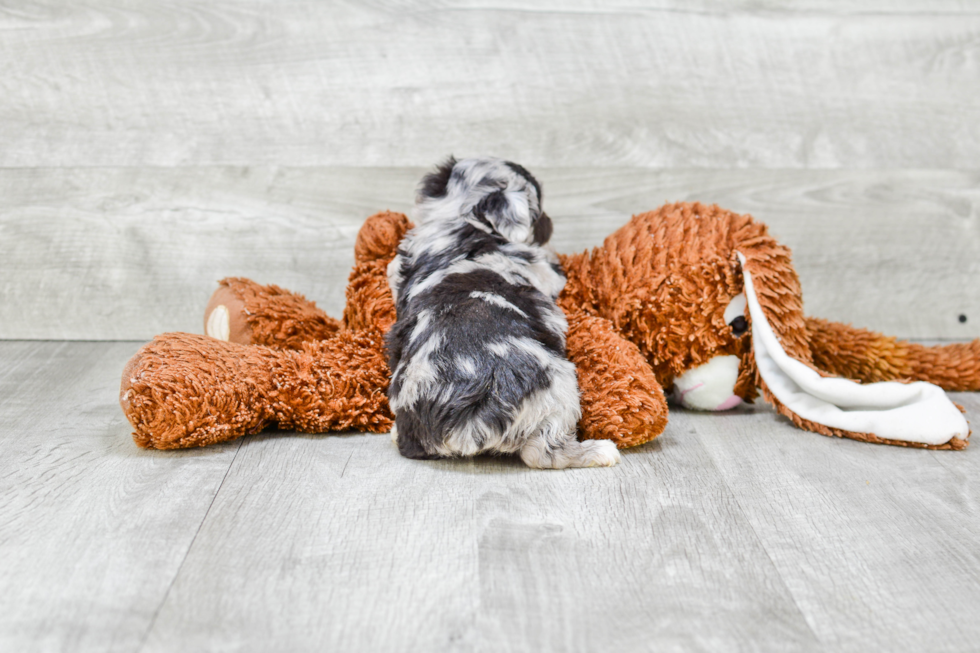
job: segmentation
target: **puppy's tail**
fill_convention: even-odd
[[[948,391],[980,391],[980,339],[967,343],[956,343],[931,347],[905,341],[868,330],[817,318],[806,318],[806,327],[814,364],[819,368],[834,375],[867,383],[898,380],[926,381],[939,386]]]

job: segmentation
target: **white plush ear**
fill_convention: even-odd
[[[953,438],[967,439],[969,432],[968,422],[940,387],[924,382],[905,383],[889,382],[862,384],[844,378],[824,377],[803,363],[790,357],[782,348],[759,303],[744,256],[739,252],[747,301],[752,324],[752,344],[758,370],[772,394],[789,409],[804,419],[833,428],[859,433],[871,433],[881,438],[934,445],[947,443]]]

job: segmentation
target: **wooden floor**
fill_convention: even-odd
[[[134,446],[116,399],[120,369],[140,343],[0,341],[0,592],[0,651],[823,651],[967,651],[980,649],[980,450],[933,452],[867,445],[800,432],[762,406],[721,416],[674,411],[666,433],[654,443],[629,451],[618,468],[558,472],[532,471],[509,459],[422,463],[403,459],[383,434],[314,436],[269,432],[220,446],[184,452],[147,452]],[[954,395],[977,419],[980,396]]]

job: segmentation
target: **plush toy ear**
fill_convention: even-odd
[[[823,375],[813,367],[806,342],[801,297],[795,275],[790,267],[788,276],[777,268],[789,264],[787,249],[785,262],[767,252],[763,257],[749,247],[737,252],[741,266],[752,331],[752,348],[763,394],[783,413],[804,429],[866,441],[936,448],[964,448],[969,436],[969,427],[963,415],[939,387],[925,382],[906,383],[892,382],[861,384],[851,380]]]

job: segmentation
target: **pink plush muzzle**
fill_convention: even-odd
[[[722,411],[731,409],[741,404],[743,399],[734,394],[734,387],[737,380],[740,360],[736,355],[716,356],[704,364],[688,371],[674,379],[675,396],[684,407],[698,410],[713,411]]]

